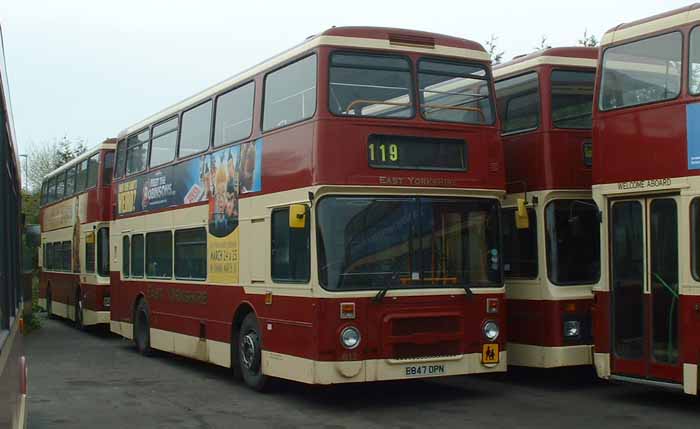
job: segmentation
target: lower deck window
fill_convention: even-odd
[[[503,256],[504,276],[507,278],[520,278],[531,279],[537,277],[538,273],[537,242],[537,221],[534,209],[527,209],[529,220],[529,228],[519,230],[516,226],[515,218],[516,208],[509,208],[502,211],[503,247]]]
[[[207,238],[205,228],[198,228],[194,229],[175,231],[175,277],[178,279],[184,279],[205,280],[207,276]]]
[[[309,228],[307,222],[305,228],[289,228],[289,208],[285,208],[273,211],[271,223],[272,225],[272,249],[271,254],[272,258],[271,269],[273,280],[278,281],[305,282],[309,280],[310,266]]]
[[[598,219],[598,208],[592,200],[554,200],[545,207],[546,233],[547,267],[548,275],[551,282],[558,285],[577,284],[590,284],[596,282],[600,275],[600,244],[599,239],[600,225]]]
[[[690,213],[691,215],[691,268],[692,274],[695,280],[700,281],[700,197],[699,197],[692,200]]]
[[[169,231],[164,231],[160,232],[155,232],[146,234],[146,263],[147,277],[164,278],[168,278],[172,277],[172,233]]]
[[[142,234],[136,234],[131,237],[131,268],[130,277],[143,277],[144,273],[144,238]]]

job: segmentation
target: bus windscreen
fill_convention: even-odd
[[[498,202],[491,199],[468,198],[350,197],[324,197],[318,202],[319,272],[321,285],[328,290],[345,290],[393,288],[465,287],[497,286],[501,284],[501,257],[500,252]]]

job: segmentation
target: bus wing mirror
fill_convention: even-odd
[[[526,203],[525,199],[519,198],[517,200],[517,209],[515,212],[515,220],[517,229],[529,229],[529,218],[528,213],[526,207]]]
[[[306,205],[302,204],[294,204],[290,206],[289,213],[289,228],[294,229],[301,229],[305,228],[306,224],[307,216],[307,209]]]

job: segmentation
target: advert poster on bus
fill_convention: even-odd
[[[259,138],[257,141],[229,147],[174,165],[122,182],[118,186],[118,214],[122,215],[204,202],[208,203],[208,278],[210,282],[233,283],[238,282],[238,251],[239,247],[238,218],[238,198],[240,194],[259,192],[262,188],[261,172],[263,141]]]

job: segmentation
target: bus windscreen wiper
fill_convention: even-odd
[[[400,276],[400,272],[397,270],[395,270],[390,277],[388,281],[386,281],[384,287],[378,291],[373,300],[374,303],[380,303],[394,282],[398,280]]]

